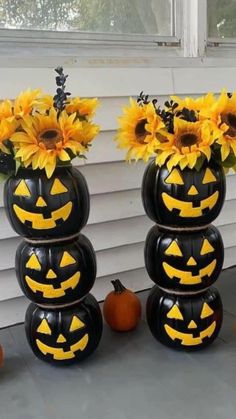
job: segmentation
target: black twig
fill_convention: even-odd
[[[58,87],[56,91],[56,95],[53,98],[53,100],[54,108],[60,112],[64,110],[67,102],[68,96],[72,95],[71,94],[71,93],[65,91],[66,86],[66,82],[68,75],[65,75],[63,71],[63,67],[60,66],[55,69],[55,71],[58,75],[56,77],[56,84]]]

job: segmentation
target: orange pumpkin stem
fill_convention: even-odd
[[[126,290],[126,289],[119,279],[115,279],[117,280],[112,280],[111,283],[112,283],[114,287],[115,293],[119,293],[120,294]]]

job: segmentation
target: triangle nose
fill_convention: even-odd
[[[66,341],[65,337],[61,334],[58,336],[57,343],[65,343]]]
[[[198,195],[198,191],[194,185],[192,185],[188,191],[188,195]]]
[[[47,205],[44,199],[40,196],[39,196],[36,203],[36,207],[43,207],[47,206]]]
[[[190,257],[187,262],[187,266],[196,266],[197,264],[196,260],[192,257]]]
[[[188,329],[196,329],[197,328],[197,324],[192,320],[191,320],[188,326]]]
[[[51,269],[49,269],[46,276],[47,279],[53,279],[57,278],[57,276],[55,272]]]

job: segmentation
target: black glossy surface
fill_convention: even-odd
[[[91,243],[84,235],[80,234],[77,239],[69,241],[56,242],[52,244],[33,244],[23,241],[19,246],[16,253],[16,259],[15,261],[17,278],[20,286],[24,294],[32,301],[39,304],[48,305],[56,304],[57,305],[71,303],[80,299],[86,295],[91,289],[94,283],[96,276],[96,263],[95,254]],[[62,283],[64,283],[75,274],[79,273],[80,275],[78,284],[74,287],[62,288]],[[64,252],[73,258],[71,262],[68,266],[60,267]],[[38,265],[36,270],[26,266],[32,256],[37,257]],[[35,286],[39,290],[32,290],[26,280],[28,277],[35,282]],[[46,277],[49,270],[53,271],[57,277],[50,279]]]
[[[213,287],[202,293],[190,295],[178,295],[168,293],[162,290],[156,285],[151,291],[147,301],[146,309],[147,321],[151,331],[155,338],[165,345],[177,349],[186,351],[203,349],[214,341],[220,330],[222,322],[223,310],[221,298],[217,290]],[[211,310],[212,314],[202,318],[203,309],[205,302]],[[201,339],[201,335],[206,329],[214,325],[214,332]],[[170,315],[172,309],[177,306],[180,314],[182,318]],[[172,328],[171,335],[167,332],[167,328]],[[195,326],[190,326],[193,321]],[[180,339],[179,334],[183,335]],[[189,344],[189,336],[191,340]]]
[[[210,286],[217,280],[222,268],[224,257],[224,249],[221,236],[217,228],[211,225],[210,227],[201,231],[182,232],[166,230],[153,226],[148,233],[145,244],[145,263],[147,271],[152,281],[163,288],[181,291],[198,291],[206,288]],[[213,262],[215,267],[212,273],[208,275],[203,275],[204,269]],[[173,255],[171,250],[168,250],[173,243],[178,245],[179,255]],[[205,239],[210,245],[209,252],[201,255]],[[169,271],[165,270],[166,263],[174,276],[168,275]],[[192,261],[195,265],[187,264]],[[207,271],[210,273],[211,269]]]
[[[32,302],[26,313],[25,326],[26,333],[29,344],[36,356],[44,361],[60,366],[72,364],[81,361],[90,355],[97,347],[101,338],[102,332],[102,318],[100,308],[95,298],[90,293],[84,300],[71,307],[69,307],[59,310],[47,310],[36,306]],[[86,336],[88,341],[84,349],[74,351],[73,346]],[[70,330],[74,316],[85,325],[73,331]],[[39,341],[51,348],[54,353],[44,352],[39,348],[38,341]],[[38,329],[44,319],[47,323],[48,330],[47,334],[41,333]],[[63,336],[65,342],[57,342],[59,336]],[[65,358],[73,352],[74,356],[68,359]],[[61,359],[56,358],[58,351]]]
[[[214,221],[221,211],[224,202],[225,194],[225,176],[222,168],[217,163],[212,161],[204,164],[201,170],[185,168],[182,172],[179,167],[171,170],[177,170],[184,184],[169,183],[165,183],[170,173],[165,165],[159,169],[155,164],[155,161],[151,161],[144,174],[142,185],[142,198],[145,211],[149,218],[160,225],[188,227],[206,225]],[[215,193],[219,193],[216,204],[211,208],[201,209],[203,200]],[[178,208],[174,207],[170,209],[166,205],[163,200],[163,192],[178,201]],[[207,167],[211,170],[216,179],[214,182],[203,184],[204,175]],[[189,210],[189,214],[181,215],[181,211],[186,203],[190,204],[190,210],[198,208],[201,211],[199,216],[196,211],[194,217]],[[189,195],[188,192],[192,185],[197,189],[196,195]]]
[[[89,194],[86,181],[82,174],[75,168],[57,167],[49,180],[44,171],[38,170],[22,169],[18,171],[17,175],[10,177],[5,184],[4,193],[4,203],[9,221],[12,227],[19,235],[31,238],[42,239],[63,237],[72,235],[78,233],[86,224],[89,214]],[[31,218],[31,214],[36,214],[36,220],[38,219],[38,215],[41,214],[43,220],[53,219],[52,212],[60,209],[70,202],[73,207],[65,220],[61,218],[57,219],[53,228],[40,228],[36,221],[34,229],[31,221],[27,220],[23,222],[17,217],[12,205],[16,205],[21,209],[29,213],[29,218]],[[62,182],[68,192],[52,195],[50,193],[53,183],[56,178]],[[22,179],[24,180],[31,196],[17,196],[13,194]],[[47,205],[37,208],[36,203],[39,197],[43,198]]]

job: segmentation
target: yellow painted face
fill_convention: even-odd
[[[35,342],[39,351],[45,356],[49,355],[51,357],[56,361],[60,361],[71,360],[77,356],[78,352],[83,352],[86,348],[88,344],[89,340],[89,334],[85,332],[81,334],[86,328],[85,324],[77,315],[73,315],[68,331],[61,333],[56,334],[57,326],[56,324],[52,324],[52,318],[51,321],[51,326],[49,321],[45,318],[43,318],[36,330],[37,337]]]
[[[69,252],[65,251],[61,254],[61,259],[58,267],[56,266],[50,267],[47,271],[42,274],[42,266],[36,253],[32,253],[26,263],[26,272],[32,272],[32,275],[26,274],[25,277],[25,281],[27,285],[33,293],[40,292],[44,298],[48,300],[58,298],[65,296],[68,290],[74,290],[78,286],[81,276],[80,271],[76,270],[73,274],[66,278],[65,277],[69,271],[70,272],[74,265],[77,269],[77,261]]]
[[[217,190],[218,179],[211,169],[207,167],[204,172],[203,177],[201,172],[194,171],[194,175],[191,171],[181,172],[179,168],[174,168],[167,176],[164,181],[169,192],[162,192],[162,200],[167,210],[171,212],[174,211],[178,212],[178,216],[182,218],[196,218],[200,217],[208,211],[213,209],[216,205],[219,199],[219,190]]]
[[[186,243],[183,239],[182,251],[177,241],[175,240],[171,242],[164,252],[164,259],[162,263],[163,271],[170,280],[177,279],[180,284],[187,285],[196,285],[202,283],[205,277],[211,278],[217,265],[216,253],[214,248],[207,238],[203,239],[199,254],[197,253],[199,241],[202,240],[196,237],[195,241],[192,239],[191,247],[192,255],[189,255],[188,240]],[[203,267],[201,257],[208,255],[203,260],[208,262]],[[186,263],[186,268],[184,269],[185,258],[183,252],[184,252],[188,255]],[[175,266],[167,261],[170,259],[175,263]]]
[[[54,178],[53,181],[47,179],[46,182],[45,189],[49,192],[48,196],[40,194],[39,196],[33,183],[22,178],[18,183],[13,193],[14,196],[19,203],[13,203],[13,210],[15,215],[22,224],[30,224],[31,228],[35,230],[43,230],[54,229],[59,224],[66,221],[70,216],[72,210],[73,204],[71,200],[69,200],[64,204],[58,207],[58,203],[65,201],[64,196],[68,196],[68,189],[59,178]],[[27,209],[21,206],[23,203],[25,207],[27,202]],[[28,210],[30,206],[33,210]],[[57,208],[54,208],[56,204]]]
[[[209,345],[218,335],[222,323],[223,313],[223,309],[221,299],[219,293],[215,288],[211,287],[204,291],[197,293],[173,293],[164,290],[157,286],[154,286],[149,295],[146,305],[146,314],[148,324],[152,333],[157,340],[169,347],[181,350],[198,350]]]
[[[224,258],[224,248],[221,236],[217,228],[212,225],[202,230],[192,231],[191,234],[187,231],[173,231],[164,229],[158,226],[153,226],[148,233],[145,243],[145,266],[150,277],[156,284],[165,289],[169,289],[175,291],[193,292],[205,289],[212,285],[217,279],[221,271]]]
[[[50,243],[31,243],[24,241],[19,244],[16,254],[16,271],[18,282],[27,298],[39,305],[52,307],[53,306],[61,306],[71,304],[81,300],[84,296],[88,294],[94,283],[96,276],[96,261],[94,251],[90,242],[84,235],[80,234],[77,238],[66,241],[59,241],[52,244]]]
[[[200,317],[199,321],[192,319],[186,323],[184,316],[180,308],[177,304],[174,304],[167,314],[167,319],[170,319],[170,324],[169,322],[164,324],[164,329],[169,338],[174,341],[178,340],[182,346],[195,346],[200,345],[205,341],[203,340],[211,338],[216,328],[216,322],[214,319],[214,312],[212,308],[205,302],[202,306]],[[176,329],[177,324],[182,326],[180,330]],[[202,330],[202,323],[208,325]],[[184,328],[187,331],[183,331]],[[175,325],[175,327],[172,326]]]

